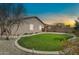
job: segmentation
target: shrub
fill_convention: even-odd
[[[73,42],[68,41],[64,41],[62,42],[63,44],[63,48],[62,52],[65,54],[70,55],[78,55],[79,53],[79,40],[77,40]]]

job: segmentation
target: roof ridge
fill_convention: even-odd
[[[41,19],[36,16],[30,16],[28,17],[24,17],[23,19],[35,18],[41,22],[42,24],[46,24],[41,20],[39,20]]]

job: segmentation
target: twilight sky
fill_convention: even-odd
[[[72,4],[66,3],[27,3],[29,4],[25,4],[25,6],[27,10],[27,14],[30,15],[35,15],[36,16],[44,14],[56,14],[54,15],[58,14],[71,15],[72,16],[79,15],[79,4],[75,3],[70,3]]]
[[[27,11],[27,15],[32,16],[37,16],[41,19],[46,20],[46,21],[51,23],[51,21],[59,19],[62,19],[58,21],[60,21],[65,18],[65,22],[67,22],[66,18],[67,19],[72,19],[70,20],[76,19],[74,18],[79,16],[79,4],[77,3],[28,3],[23,5],[25,5]],[[57,22],[57,21],[56,20],[56,22]]]

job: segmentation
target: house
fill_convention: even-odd
[[[73,29],[68,25],[69,26],[62,24],[64,23],[57,23],[53,25],[51,25],[45,24],[44,29],[45,32],[72,32]]]
[[[16,32],[17,26],[15,25],[12,29],[12,35],[16,35],[14,34],[19,35],[23,34],[27,33],[25,34],[29,33],[33,33],[42,32],[42,28],[44,28],[44,23],[37,17],[24,17],[23,20],[24,21],[19,27],[17,31]]]
[[[73,29],[68,26],[63,25],[65,24],[59,23],[58,23],[54,25],[49,25],[42,22],[42,20],[41,20],[37,17],[34,16],[30,17],[26,17],[20,18],[24,21],[22,22],[21,23],[17,29],[17,24],[14,25],[11,29],[12,29],[11,34],[12,35],[16,35],[29,34],[41,32],[68,32],[72,30]]]

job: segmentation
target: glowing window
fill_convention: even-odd
[[[40,24],[39,29],[40,30],[42,30],[42,26]]]
[[[32,24],[30,24],[30,30],[33,30],[34,29],[34,25]]]

